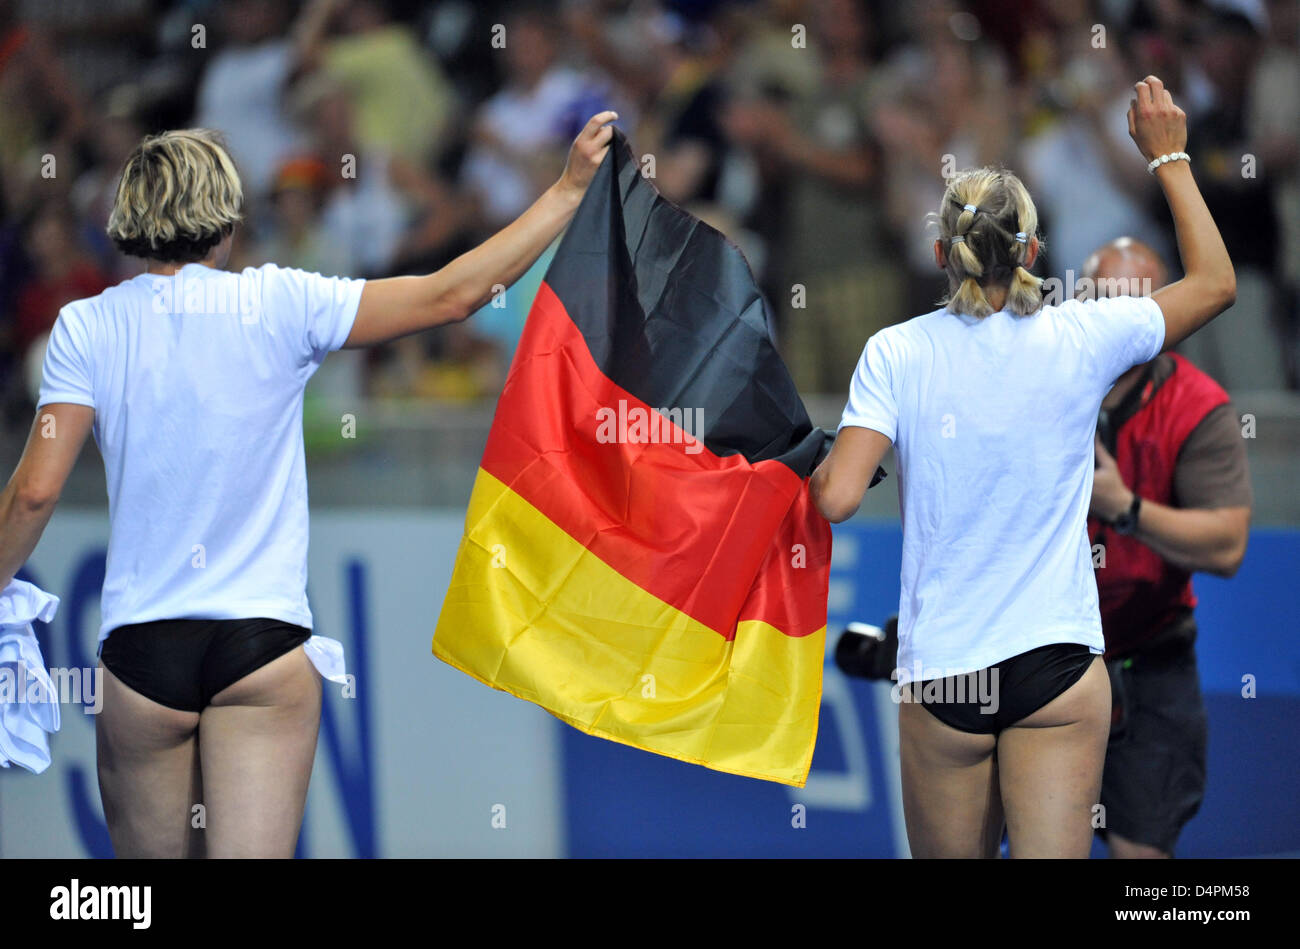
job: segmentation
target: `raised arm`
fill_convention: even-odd
[[[1165,320],[1164,350],[1170,349],[1232,305],[1235,300],[1236,288],[1234,269],[1218,229],[1195,182],[1189,162],[1178,159],[1159,166],[1155,172],[1173,216],[1184,277],[1154,292],[1153,299],[1159,304]],[[1150,76],[1135,85],[1136,93],[1128,112],[1130,134],[1148,162],[1164,155],[1184,151],[1187,141],[1186,118],[1158,77]]]
[[[0,590],[7,586],[35,548],[52,513],[68,476],[94,423],[94,409],[84,405],[58,403],[43,406],[38,412],[23,454],[14,473],[0,495]]]
[[[344,348],[370,346],[442,324],[462,321],[493,298],[494,288],[511,285],[530,267],[568,223],[606,153],[613,134],[609,125],[618,115],[607,111],[593,117],[574,141],[563,175],[525,213],[480,245],[457,258],[438,271],[424,276],[405,276],[367,281],[363,289],[357,315]]]

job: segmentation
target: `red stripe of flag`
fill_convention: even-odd
[[[597,441],[600,410],[655,411],[600,372],[582,335],[551,288],[541,284],[497,411],[482,466],[613,568],[650,593],[729,639],[739,620],[761,620],[792,636],[805,636],[825,626],[826,584],[829,566],[817,552],[829,550],[829,526],[812,510],[805,486],[789,467],[774,459],[752,464],[740,455],[718,456],[660,414],[658,442]]]

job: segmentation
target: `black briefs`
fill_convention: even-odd
[[[122,626],[113,630],[103,644],[99,659],[124,684],[153,701],[178,710],[201,712],[215,695],[232,684],[307,641],[311,631],[280,620],[257,618],[228,620],[197,619],[163,620]]]
[[[1089,647],[1078,644],[1053,644],[1034,649],[975,672],[922,682],[910,683],[911,696],[903,695],[906,700],[919,702],[941,721],[954,728],[969,733],[996,734],[1032,714],[1066,691],[1082,677],[1097,656]]]

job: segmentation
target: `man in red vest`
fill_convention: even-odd
[[[1113,857],[1170,857],[1182,828],[1198,811],[1205,787],[1207,727],[1193,647],[1196,631],[1191,573],[1201,571],[1228,578],[1236,572],[1245,554],[1253,498],[1239,421],[1224,389],[1183,357],[1168,352],[1123,373],[1103,401],[1099,417],[1094,482],[1088,530],[1093,545],[1102,621],[1113,691],[1112,726],[1103,779],[1104,834]],[[1083,274],[1101,295],[1148,293],[1166,283],[1166,266],[1153,249],[1123,237],[1097,250],[1086,262]]]

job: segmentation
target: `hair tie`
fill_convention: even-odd
[[[978,213],[979,209],[976,205],[970,204],[966,204],[962,207],[964,211],[968,211],[974,214]]]
[[[1026,233],[1022,231],[1020,231],[1015,234],[1015,240],[1022,244],[1027,244],[1028,239]]]
[[[964,243],[967,239],[963,236],[959,235],[955,235],[950,238],[950,244]]]

